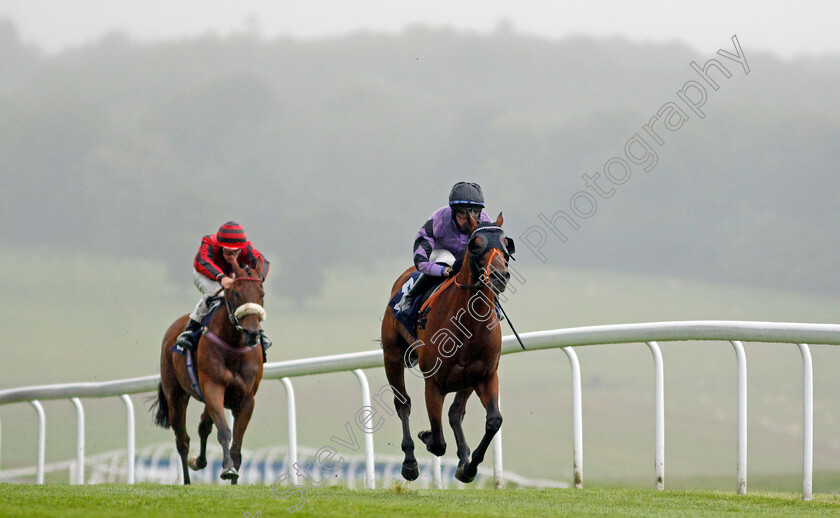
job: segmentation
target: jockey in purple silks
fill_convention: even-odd
[[[462,259],[467,249],[469,238],[468,230],[469,214],[478,222],[488,222],[492,221],[484,210],[484,197],[480,186],[475,183],[459,182],[452,187],[449,197],[449,204],[435,211],[418,232],[414,245],[414,265],[422,274],[417,280],[406,297],[408,302],[413,298],[420,295],[446,278],[456,274],[460,268]]]

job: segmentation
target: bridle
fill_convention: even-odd
[[[470,267],[474,278],[478,278],[478,283],[467,285],[461,285],[455,278],[455,283],[459,288],[470,289],[480,289],[491,285],[492,265],[496,255],[503,255],[505,266],[508,267],[509,260],[514,259],[515,246],[512,239],[506,237],[501,227],[492,225],[477,228],[472,234],[469,241],[471,245],[479,232],[486,232],[491,236],[484,236],[484,242],[480,249],[474,249],[469,245]],[[526,349],[512,323],[499,302],[495,299],[496,305],[508,323],[522,349]],[[491,247],[490,257],[486,263],[488,267],[479,267],[479,261],[487,251]]]
[[[469,265],[474,278],[478,278],[478,282],[471,284],[459,284],[456,278],[455,283],[459,288],[468,289],[479,289],[490,285],[490,279],[493,272],[492,264],[497,254],[503,256],[504,261],[506,268],[512,256],[505,245],[505,238],[504,231],[499,226],[485,226],[476,229],[471,235],[469,242],[471,246],[479,233],[491,233],[491,236],[484,236],[484,244],[480,249],[474,250],[470,247],[470,254]],[[480,267],[479,262],[490,247],[490,256],[486,263],[487,267]]]
[[[266,320],[266,313],[264,309],[261,305],[251,302],[242,304],[236,308],[232,310],[227,292],[224,298],[230,323],[241,333],[244,331],[239,321],[240,319],[250,315],[257,315],[259,321]],[[256,277],[236,277],[233,281],[235,286],[237,282],[258,282],[262,283],[263,279]],[[234,289],[232,285],[231,290]]]

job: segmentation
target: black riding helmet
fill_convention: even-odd
[[[470,206],[484,208],[484,198],[481,188],[477,183],[467,182],[457,182],[452,188],[449,197],[449,203],[450,207],[457,206]]]

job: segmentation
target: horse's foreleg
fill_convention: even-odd
[[[189,395],[178,386],[171,390],[169,402],[169,419],[176,438],[176,448],[181,460],[183,476],[183,482],[186,486],[190,484],[190,480],[187,457],[189,453],[190,438],[186,429],[186,410],[189,400]]]
[[[235,467],[230,454],[231,430],[226,420],[224,410],[224,397],[225,387],[207,380],[202,388],[205,398],[206,411],[209,415],[217,429],[217,438],[223,450],[223,457],[221,478],[225,480],[234,478],[238,478],[238,472]]]
[[[465,465],[463,471],[464,479],[458,479],[464,482],[471,482],[474,478],[477,472],[477,467],[484,459],[485,453],[493,438],[500,428],[502,424],[502,417],[499,410],[498,399],[498,375],[494,372],[492,377],[487,381],[481,384],[476,387],[476,392],[486,410],[486,419],[485,432],[479,444],[473,452],[471,462]]]
[[[411,436],[409,424],[409,418],[411,410],[411,400],[405,388],[404,375],[404,367],[402,355],[394,351],[397,347],[393,345],[385,349],[385,368],[388,381],[394,393],[394,405],[402,425],[403,438],[401,444],[401,448],[404,453],[404,460],[401,473],[404,478],[409,481],[417,479],[419,475],[419,468],[414,453],[414,442]]]
[[[426,382],[425,397],[431,430],[421,432],[417,435],[426,445],[428,451],[439,457],[444,455],[446,450],[446,444],[443,436],[442,421],[442,414],[444,395],[440,389],[431,378],[427,378]]]
[[[457,448],[457,454],[459,459],[458,468],[455,475],[458,479],[458,473],[469,461],[470,450],[467,444],[462,427],[462,423],[465,413],[466,402],[474,390],[468,389],[457,392],[449,411],[449,422],[455,436]]]
[[[251,395],[241,402],[239,407],[234,413],[234,419],[233,440],[231,448],[231,456],[234,463],[234,468],[238,471],[241,465],[241,448],[244,434],[250,420],[254,406],[254,399]],[[237,479],[232,477],[231,484],[234,485],[237,483]]]
[[[205,406],[205,409],[202,414],[198,428],[198,430],[200,441],[200,452],[198,458],[190,458],[188,463],[190,468],[193,470],[199,470],[205,468],[207,464],[206,457],[206,451],[207,439],[213,427],[213,422]]]

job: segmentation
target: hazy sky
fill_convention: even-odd
[[[446,25],[463,30],[490,31],[503,19],[510,20],[517,31],[558,39],[573,34],[604,36],[624,36],[634,41],[681,41],[704,53],[709,53],[729,44],[732,35],[737,34],[742,45],[755,50],[769,50],[782,57],[831,53],[840,55],[840,0],[765,1],[753,0],[709,0],[565,1],[533,0],[506,1],[450,0],[139,0],[0,0],[0,18],[10,18],[15,22],[24,41],[36,44],[50,53],[91,42],[114,30],[122,30],[137,40],[159,40],[202,35],[210,32],[223,35],[250,29],[268,38],[284,35],[307,37],[344,34],[360,30],[396,32],[409,24]]]

